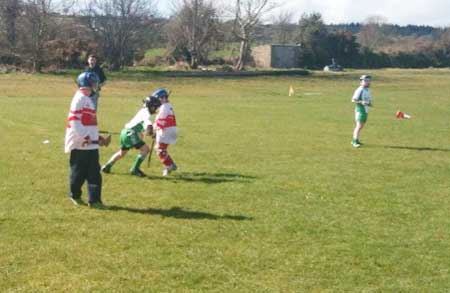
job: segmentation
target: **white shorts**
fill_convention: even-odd
[[[170,128],[161,129],[157,129],[156,134],[156,143],[173,144],[177,143],[176,142],[177,136],[177,128],[175,127],[168,127]]]

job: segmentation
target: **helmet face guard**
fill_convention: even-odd
[[[154,114],[156,111],[161,105],[161,103],[159,99],[153,96],[149,96],[151,97],[147,97],[143,100],[144,104],[144,105],[148,110],[150,114]]]

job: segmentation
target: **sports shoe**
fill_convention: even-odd
[[[88,203],[88,206],[91,208],[95,209],[104,210],[108,209],[107,205],[106,207],[102,202],[96,202],[92,203]]]
[[[69,197],[69,198],[74,205],[76,206],[83,205],[84,203],[81,198],[74,198],[70,196]]]
[[[361,145],[359,142],[355,141],[353,143],[352,141],[352,145],[354,148],[358,148],[362,146]]]
[[[177,167],[175,163],[173,163],[168,167],[163,169],[163,174],[161,175],[165,176],[169,175],[171,172],[177,170]]]
[[[138,168],[134,169],[131,169],[130,172],[131,175],[140,177],[144,177],[146,176],[144,172],[143,172]]]
[[[111,168],[112,166],[108,164],[107,164],[103,166],[102,165],[101,171],[104,173],[109,173],[111,172]]]

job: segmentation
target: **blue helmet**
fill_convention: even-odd
[[[169,92],[165,89],[163,88],[159,88],[161,89],[158,89],[150,95],[152,96],[150,97],[154,97],[160,99],[164,97],[168,98],[169,96]]]
[[[95,90],[98,85],[99,81],[100,81],[98,75],[94,72],[84,72],[80,74],[77,79],[77,83],[79,88],[86,87],[92,88]]]

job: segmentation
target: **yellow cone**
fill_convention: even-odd
[[[289,97],[293,96],[295,93],[294,88],[293,90],[292,84],[289,89]]]

